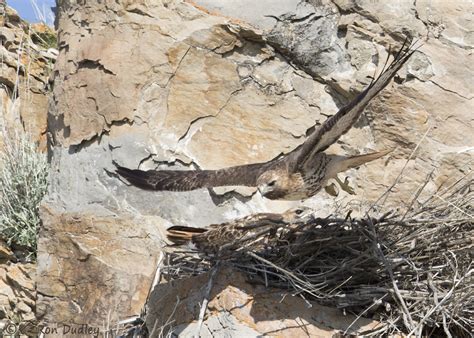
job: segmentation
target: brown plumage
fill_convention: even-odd
[[[309,208],[301,207],[300,208],[292,209],[282,214],[268,213],[255,214],[235,220],[219,224],[212,224],[207,229],[184,226],[176,226],[170,227],[167,231],[167,236],[170,241],[178,245],[193,243],[199,251],[213,254],[227,250],[231,251],[247,245],[265,245],[259,239],[270,233],[278,227],[286,227],[292,225],[300,224],[311,211]]]
[[[319,127],[315,129],[303,144],[284,156],[267,162],[232,167],[216,170],[192,170],[188,171],[170,170],[151,170],[145,171],[117,166],[117,173],[138,187],[151,190],[184,191],[222,186],[254,186],[258,188],[262,195],[270,199],[280,199],[297,200],[311,197],[324,187],[328,180],[335,177],[338,173],[356,167],[385,155],[388,151],[377,152],[355,156],[343,156],[327,154],[324,151],[350,129],[357,120],[369,102],[386,86],[415,51],[405,42],[401,49],[395,56],[390,65],[361,93],[351,102],[342,108],[334,115],[329,118]]]

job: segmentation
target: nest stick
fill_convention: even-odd
[[[200,310],[196,332],[195,336],[200,338],[200,334],[208,304],[210,295],[213,285],[213,280],[218,269],[218,265],[214,266],[210,273],[209,279],[205,289],[204,297]]]

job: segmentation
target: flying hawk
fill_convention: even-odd
[[[284,156],[262,163],[249,164],[225,168],[217,170],[151,170],[145,171],[117,166],[117,173],[126,179],[132,184],[144,189],[163,191],[188,191],[201,188],[209,188],[221,186],[248,186],[257,187],[263,196],[270,199],[300,200],[311,197],[323,188],[329,179],[337,177],[338,173],[358,166],[386,155],[388,151],[377,152],[355,156],[343,156],[327,154],[324,151],[350,129],[357,120],[367,105],[381,90],[385,88],[398,71],[415,51],[406,41],[388,67],[382,70],[381,74],[362,92],[351,102],[342,108],[313,131],[303,144]]]

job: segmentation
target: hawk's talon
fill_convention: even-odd
[[[355,191],[354,190],[350,185],[348,177],[346,175],[344,182],[341,181],[337,175],[336,175],[335,179],[337,183],[338,183],[342,190],[346,191],[347,193],[351,195],[355,195]]]
[[[338,195],[338,193],[336,185],[334,183],[330,183],[332,184],[325,186],[325,191],[330,195],[334,197],[337,197]]]

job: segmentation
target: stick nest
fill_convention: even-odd
[[[375,332],[364,332],[373,335],[400,333],[410,333],[418,336],[438,333],[447,336],[470,336],[473,331],[474,305],[472,272],[474,204],[474,182],[468,176],[443,192],[438,192],[422,204],[412,202],[406,213],[391,212],[379,217],[367,216],[359,219],[334,216],[320,218],[310,215],[290,226],[278,224],[251,238],[245,238],[213,255],[189,251],[175,251],[167,253],[163,275],[168,280],[182,278],[208,271],[218,262],[226,262],[247,273],[250,278],[271,287],[286,289],[290,293],[326,305],[335,307],[377,320],[384,325]]]

